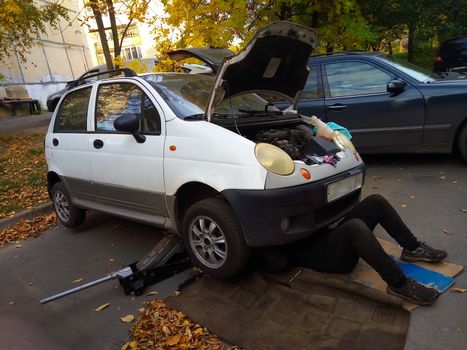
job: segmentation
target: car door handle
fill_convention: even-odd
[[[338,110],[336,111],[342,110],[348,107],[346,106],[348,105],[340,104],[335,104],[330,106],[329,106],[326,108],[333,110]]]
[[[99,149],[103,147],[104,146],[104,142],[102,141],[103,140],[98,139],[94,140],[93,144],[96,149]]]
[[[59,140],[57,138],[53,138],[52,143],[54,146],[58,146],[59,144]]]

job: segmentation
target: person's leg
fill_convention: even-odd
[[[346,215],[341,224],[356,218],[362,220],[372,232],[378,223],[387,231],[387,233],[394,239],[404,248],[412,250],[416,249],[419,245],[417,239],[403,221],[397,212],[383,196],[376,194],[374,194],[367,197],[360,202]]]
[[[425,287],[417,282],[407,278],[391,257],[388,256],[366,223],[359,219],[353,219],[347,221],[334,230],[319,236],[290,245],[287,250],[289,258],[293,264],[311,268],[320,272],[339,273],[348,273],[354,268],[360,257],[376,270],[382,278],[388,285],[388,292],[418,304],[425,305],[433,303],[440,294],[434,289]]]
[[[367,197],[359,203],[347,214],[342,222],[356,218],[363,220],[372,231],[378,223],[387,231],[389,235],[397,241],[403,248],[401,256],[402,260],[415,262],[415,261],[438,262],[446,258],[448,254],[444,251],[435,249],[423,242],[418,241],[389,202],[381,195],[374,194]]]

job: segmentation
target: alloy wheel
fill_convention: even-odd
[[[62,192],[58,191],[54,193],[54,201],[56,212],[62,222],[67,222],[70,220],[70,210],[68,201],[66,197]]]
[[[212,219],[206,216],[196,216],[191,222],[189,228],[189,242],[192,249],[197,258],[199,259],[202,264],[210,268],[218,268],[222,266],[226,260],[228,252],[227,249],[227,245],[225,236],[219,225]]]

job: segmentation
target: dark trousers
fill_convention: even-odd
[[[337,273],[348,273],[355,267],[360,257],[373,267],[388,284],[394,286],[399,286],[405,282],[406,278],[398,266],[385,252],[372,232],[378,223],[403,247],[414,251],[418,246],[418,241],[405,224],[395,210],[384,197],[377,195],[372,195],[365,198],[352,209],[339,224],[337,228],[331,230],[327,229],[307,239],[288,245],[285,249],[288,260],[294,265],[306,267],[322,272]]]

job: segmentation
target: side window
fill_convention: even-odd
[[[318,70],[316,66],[309,66],[310,70],[301,98],[304,99],[315,99],[319,97],[318,90]]]
[[[387,83],[391,80],[391,76],[383,71],[369,64],[361,62],[343,62],[339,63],[331,63],[325,65],[325,70],[331,97],[336,97],[357,95],[368,94],[383,93],[387,91]]]
[[[89,100],[91,92],[91,87],[87,87],[70,93],[65,97],[59,108],[54,126],[54,132],[86,132],[87,128],[87,116]]]
[[[160,134],[160,118],[157,110],[151,101],[139,87],[131,83],[113,83],[111,84],[104,84],[99,87],[97,100],[95,128],[96,131],[111,132],[116,132],[113,124],[115,119],[124,114],[135,114],[140,116],[140,132],[151,134]]]

